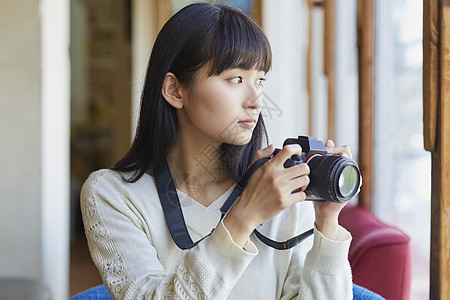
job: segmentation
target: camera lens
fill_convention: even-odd
[[[340,194],[344,197],[352,197],[356,192],[359,186],[359,173],[357,169],[352,165],[346,165],[342,171],[339,177],[338,182],[338,186]]]
[[[351,159],[339,156],[331,155],[322,156],[318,155],[310,158],[308,162],[310,169],[310,183],[305,192],[309,195],[308,200],[324,200],[342,203],[346,202],[354,196],[358,190],[360,182],[360,172],[356,163]]]

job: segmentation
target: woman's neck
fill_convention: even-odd
[[[234,182],[234,178],[222,163],[221,159],[220,144],[210,140],[202,141],[186,138],[180,135],[175,146],[168,156],[167,159],[176,187],[190,196],[202,204],[207,206],[218,197],[231,187]]]

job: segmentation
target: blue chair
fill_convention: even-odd
[[[94,287],[93,287],[82,292],[70,298],[70,300],[112,300],[112,299],[108,291],[104,285],[99,285]],[[354,300],[379,300],[386,299],[379,295],[363,287],[353,284],[353,292]]]
[[[355,284],[353,284],[353,299],[358,300],[379,300],[386,299],[381,296],[365,288]]]
[[[102,284],[88,289],[70,298],[70,300],[112,300],[112,299],[105,285]]]

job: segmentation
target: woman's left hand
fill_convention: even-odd
[[[315,224],[317,229],[326,237],[333,240],[337,238],[338,226],[338,216],[340,212],[346,203],[340,203],[329,201],[313,201],[314,205],[315,213]],[[344,157],[352,158],[350,147],[346,145],[342,146],[336,146],[332,140],[328,140],[325,144],[328,154],[337,155]]]

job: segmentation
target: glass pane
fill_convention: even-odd
[[[400,228],[411,237],[413,272],[411,291],[411,299],[428,299],[429,279],[430,212],[431,182],[431,155],[423,149],[422,108],[422,0],[376,1],[376,14],[375,103],[375,195],[375,212],[379,218]]]
[[[246,14],[251,15],[253,7],[253,0],[222,0],[220,1],[214,1],[214,3],[221,3],[238,7],[239,8],[246,13]],[[172,12],[174,13],[176,12],[185,6],[186,6],[193,3],[198,3],[198,0],[171,0]]]

